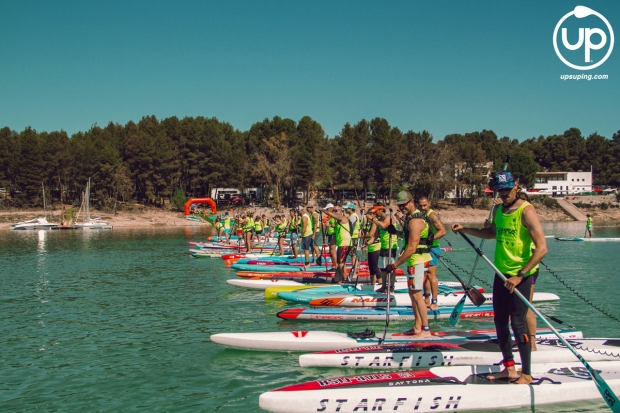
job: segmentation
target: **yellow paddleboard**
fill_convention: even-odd
[[[271,299],[278,298],[278,292],[288,291],[303,290],[301,289],[319,288],[323,285],[305,285],[299,286],[279,286],[269,287],[265,289],[265,299]],[[330,285],[332,284],[327,284]]]

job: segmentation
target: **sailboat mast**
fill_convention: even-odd
[[[86,215],[88,220],[90,220],[89,203],[90,205],[90,177],[89,177],[86,194]]]

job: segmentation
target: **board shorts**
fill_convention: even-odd
[[[439,258],[438,258],[441,254],[441,247],[439,246],[432,246],[430,248],[432,252],[431,254],[432,258],[430,264],[431,268],[433,266],[437,266],[438,262],[439,262]]]
[[[414,266],[407,267],[407,284],[409,292],[416,291],[420,291],[424,290],[424,287],[426,275],[423,264],[418,264]],[[416,271],[416,267],[418,267],[417,269],[421,271]]]
[[[224,234],[226,235],[230,235],[231,230],[230,229],[229,227],[228,229],[224,229]]]
[[[530,275],[529,277],[531,277],[531,285],[535,285],[536,282],[539,275],[539,267],[535,272]]]
[[[302,250],[306,251],[307,250],[312,250],[313,245],[314,247],[314,242],[313,237],[311,234],[310,236],[304,237],[302,239]]]
[[[296,232],[291,232],[290,235],[290,240],[291,244],[295,244],[299,238],[299,234]]]
[[[254,231],[256,235],[262,235],[263,231],[263,230],[256,230]]]
[[[338,264],[342,264],[346,262],[346,260],[349,255],[351,247],[349,246],[341,246],[337,247],[337,262]]]
[[[327,238],[328,245],[336,245],[335,242],[336,242],[334,233],[333,235],[328,235]]]

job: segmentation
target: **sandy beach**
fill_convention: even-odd
[[[198,222],[186,219],[182,212],[178,212],[154,207],[149,207],[138,205],[129,210],[118,211],[116,215],[95,210],[91,210],[91,216],[100,218],[111,223],[116,228],[167,227],[211,226],[206,222]],[[434,207],[444,223],[483,223],[488,216],[488,211],[469,207],[459,207],[453,204],[444,203],[440,208]],[[43,210],[16,210],[0,211],[0,230],[7,230],[12,228],[10,224],[45,215]],[[583,213],[592,215],[594,221],[620,221],[620,208],[610,208],[603,210],[597,207],[580,208]],[[542,222],[574,221],[561,209],[553,209],[540,205],[536,205],[537,212]],[[258,207],[251,210],[258,214],[264,214],[271,218],[277,213],[281,213],[283,209],[277,211],[272,208]],[[57,208],[48,213],[48,221],[58,223],[61,212],[61,208]],[[237,212],[237,208],[233,209],[223,208],[217,212]],[[373,205],[370,203],[366,203],[362,206],[366,209]],[[392,205],[392,210],[397,211],[396,205]],[[251,208],[244,208],[244,212]]]

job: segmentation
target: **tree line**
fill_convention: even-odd
[[[334,199],[343,190],[355,190],[361,199],[368,190],[386,198],[405,187],[415,195],[424,194],[436,200],[453,191],[460,202],[473,202],[485,188],[487,171],[501,168],[507,153],[512,155],[510,167],[527,187],[533,187],[536,171],[573,171],[594,169],[594,185],[620,186],[620,130],[609,139],[594,133],[584,138],[578,128],[571,128],[562,134],[528,139],[522,142],[508,137],[500,138],[491,130],[461,134],[451,134],[437,141],[429,132],[402,131],[382,118],[346,123],[337,136],[329,139],[319,123],[306,115],[298,121],[276,117],[253,124],[248,131],[241,131],[215,118],[195,117],[158,119],[154,116],[145,116],[137,124],[131,121],[124,125],[110,122],[106,127],[92,126],[90,130],[69,136],[65,131],[38,132],[29,127],[19,133],[7,127],[0,129],[0,186],[3,190],[0,203],[6,206],[38,206],[42,204],[41,187],[46,189],[47,203],[79,204],[88,179],[92,178],[91,199],[101,208],[114,208],[118,202],[136,201],[153,205],[164,205],[175,192],[190,197],[208,195],[213,187],[245,188],[264,187],[274,192],[274,203],[286,202],[286,197],[300,190],[317,190]]]

